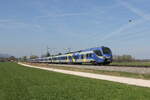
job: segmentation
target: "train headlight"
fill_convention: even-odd
[[[106,58],[110,58],[108,55]]]
[[[103,56],[98,57],[101,59],[105,59],[105,57]]]

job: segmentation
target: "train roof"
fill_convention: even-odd
[[[62,57],[62,56],[66,56],[66,54],[75,54],[75,53],[78,54],[78,53],[82,53],[82,52],[88,52],[88,51],[98,50],[101,49],[106,46],[101,46],[101,47],[88,48],[89,49],[79,50],[79,51],[75,51],[75,52],[68,52],[69,53],[61,54],[61,55],[53,55],[54,56],[46,57],[46,58],[51,58],[51,57]],[[43,59],[43,58],[39,58],[39,59]],[[45,57],[44,58],[45,58]]]
[[[102,47],[98,47],[90,48],[86,49],[73,52],[70,52],[64,54],[78,53],[88,51],[100,49],[101,49],[105,46],[100,46]]]

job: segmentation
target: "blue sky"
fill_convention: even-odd
[[[50,48],[51,53],[65,52],[64,48],[71,48],[73,51],[102,45],[110,47],[112,49],[113,53],[118,55],[125,54],[130,54],[137,58],[143,59],[144,58],[150,58],[150,27],[149,29],[150,23],[150,0],[0,0],[0,46],[0,53],[8,53],[17,56],[21,56],[33,54],[40,55],[46,52],[46,45]],[[133,22],[129,22],[130,19]]]

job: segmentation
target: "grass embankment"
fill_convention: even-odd
[[[100,80],[85,78],[79,77],[77,76],[67,75],[59,73],[53,72],[37,69],[24,67],[20,65],[13,63],[0,63],[0,100],[149,100],[150,98],[150,88],[146,88],[134,86],[131,86],[123,84],[112,82]]]
[[[65,66],[59,66],[46,64],[34,63],[25,63],[28,64],[33,65],[41,67],[41,66],[46,67],[60,69],[68,70],[75,71],[86,72],[100,74],[108,75],[117,76],[128,77],[135,78],[146,79],[150,79],[150,74],[140,74],[125,72],[115,71],[111,71],[101,70],[89,69],[82,67],[82,68],[68,67],[64,65]]]
[[[123,66],[136,67],[150,67],[150,62],[114,62],[109,65],[116,66]]]

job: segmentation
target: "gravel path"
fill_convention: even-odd
[[[120,77],[107,75],[94,74],[90,73],[82,72],[71,71],[58,69],[52,68],[41,67],[33,66],[25,64],[19,63],[19,64],[24,66],[36,68],[46,70],[57,72],[63,73],[65,74],[69,74],[78,76],[91,78],[105,80],[116,82],[128,84],[133,85],[145,87],[150,87],[150,80],[137,79],[124,77]]]
[[[128,72],[132,73],[145,74],[150,74],[150,67],[145,68],[147,67],[126,67],[120,66],[122,67],[116,66],[102,66],[88,65],[74,65],[60,64],[51,64],[49,65],[62,66],[70,67],[83,68],[93,69],[100,70],[115,71]]]

